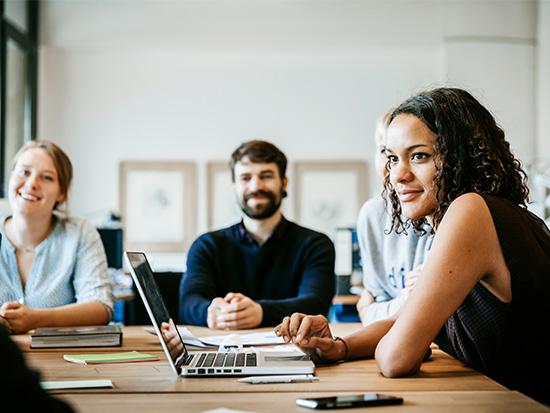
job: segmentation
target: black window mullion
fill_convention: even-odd
[[[30,136],[25,136],[25,138],[36,139],[37,130],[38,84],[38,33],[39,1],[33,0],[27,1],[27,31],[24,32],[4,18],[5,4],[4,0],[0,0],[0,35],[1,39],[0,44],[0,198],[6,195],[5,191],[6,177],[4,173],[4,162],[10,162],[10,159],[5,159],[6,153],[6,104],[7,70],[7,43],[11,40],[17,43],[25,53],[27,65],[27,73],[26,84],[27,96],[30,112]]]
[[[29,90],[31,126],[30,131],[30,139],[37,139],[38,100],[38,41],[39,19],[39,1],[29,1],[27,6],[28,10],[28,36],[29,40],[28,67],[27,73],[28,79]]]
[[[29,95],[31,110],[31,124],[30,139],[37,139],[38,105],[38,34],[39,14],[38,1],[30,1],[27,5],[28,10],[27,14],[30,45],[29,50],[28,68],[27,73],[29,85]]]
[[[6,65],[7,57],[7,37],[5,29],[5,24],[3,18],[0,24],[0,34],[1,38],[0,47],[0,197],[5,197],[5,179],[4,172],[5,168],[3,163],[6,162],[5,155],[5,140],[6,130],[5,126],[6,118],[6,93],[7,63]],[[4,2],[1,1],[2,16],[3,16]]]
[[[14,26],[8,22],[4,21],[5,38],[8,38],[15,41],[22,49],[27,50],[30,48],[30,41],[28,36],[24,34],[18,29]]]

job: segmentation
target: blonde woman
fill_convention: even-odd
[[[100,238],[95,228],[80,218],[68,217],[61,208],[67,202],[72,176],[72,165],[68,157],[57,145],[49,141],[30,141],[21,148],[15,157],[9,183],[8,194],[11,214],[0,219],[0,231],[2,238],[0,249],[0,322],[13,333],[23,333],[36,327],[103,324],[108,323],[112,315],[113,302],[112,289],[108,279],[106,257]]]

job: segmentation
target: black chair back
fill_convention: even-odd
[[[176,323],[178,322],[179,312],[179,288],[180,282],[183,276],[182,272],[155,272],[154,277],[169,312]],[[134,300],[126,302],[125,311],[125,325],[152,325],[150,320],[138,291],[134,284],[133,288],[134,294]]]

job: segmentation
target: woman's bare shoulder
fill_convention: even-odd
[[[500,245],[491,213],[487,204],[482,196],[476,193],[466,193],[456,198],[451,204],[447,210],[437,230],[432,252],[437,252],[447,260],[453,261],[458,268],[464,268],[463,274],[469,274],[475,279],[480,279],[487,274],[493,273],[500,262]]]
[[[439,229],[442,230],[447,226],[454,226],[458,225],[463,226],[464,231],[476,225],[493,225],[492,218],[486,202],[483,197],[479,194],[471,192],[461,195],[452,201],[444,216]]]

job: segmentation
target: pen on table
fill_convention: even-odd
[[[319,381],[319,378],[310,374],[306,375],[284,375],[262,376],[254,376],[238,379],[239,382],[243,382],[253,384],[285,383],[311,382]]]

